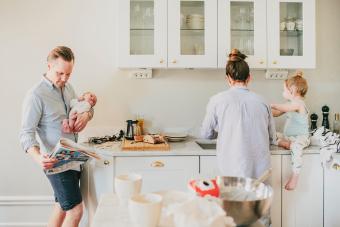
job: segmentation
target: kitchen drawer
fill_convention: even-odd
[[[142,192],[148,192],[162,190],[187,190],[187,184],[189,179],[198,175],[199,171],[199,156],[165,156],[167,157],[161,156],[163,157],[117,157],[115,161],[115,171],[116,175],[134,172],[143,175],[143,181]]]

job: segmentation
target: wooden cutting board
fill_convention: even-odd
[[[126,139],[122,142],[122,146],[121,147],[123,151],[168,151],[170,150],[170,146],[167,142],[159,144],[153,144],[142,142],[136,142],[133,140],[126,140]]]

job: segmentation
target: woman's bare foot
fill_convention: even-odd
[[[294,190],[296,188],[298,181],[299,175],[295,173],[293,173],[288,181],[285,186],[285,189],[288,190]]]
[[[290,149],[291,142],[288,140],[284,139],[280,139],[278,142],[278,146],[282,147],[288,150]]]

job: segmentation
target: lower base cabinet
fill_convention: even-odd
[[[325,171],[324,176],[324,227],[339,227],[340,225],[340,216],[339,212],[340,196],[340,171],[336,171],[332,170],[333,171]]]
[[[289,191],[282,189],[282,227],[322,227],[323,225],[323,169],[320,163],[320,158],[318,154],[305,154],[303,157],[303,167],[302,167],[297,187],[294,191]],[[282,155],[282,186],[284,187],[291,173],[291,155]]]
[[[143,175],[142,192],[149,192],[163,190],[178,190],[187,191],[187,184],[190,179],[198,176],[199,170],[199,156],[159,156],[157,157],[117,157],[115,161],[115,174],[117,175],[134,172]]]

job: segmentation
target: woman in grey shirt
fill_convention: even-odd
[[[229,60],[226,67],[226,79],[230,87],[227,91],[224,91],[213,96],[208,103],[206,115],[202,126],[201,133],[204,138],[213,139],[217,136],[217,157],[219,170],[223,175],[230,176],[258,178],[266,169],[270,168],[270,150],[269,152],[270,143],[274,143],[275,139],[275,127],[270,106],[266,103],[262,97],[250,91],[247,87],[250,81],[249,66],[244,60],[247,57],[235,48],[229,55]]]

